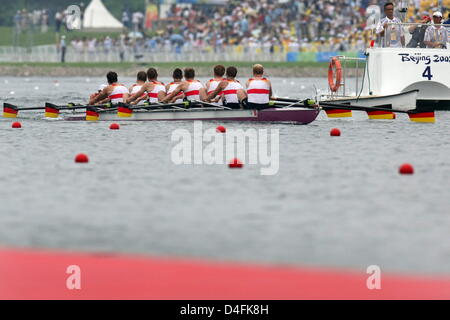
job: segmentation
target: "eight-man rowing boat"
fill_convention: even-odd
[[[83,121],[87,119],[87,116],[99,121],[153,121],[157,120],[162,121],[204,120],[237,121],[270,122],[281,122],[301,124],[308,124],[312,122],[316,119],[320,112],[320,108],[304,108],[298,107],[272,108],[261,110],[225,110],[221,108],[210,107],[206,108],[198,107],[200,108],[178,109],[135,110],[129,117],[120,117],[117,111],[109,110],[94,111],[88,109],[86,113],[69,114],[62,114],[63,119],[69,121]]]

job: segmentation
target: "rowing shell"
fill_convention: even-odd
[[[301,124],[308,124],[315,121],[320,111],[318,108],[302,108],[298,107],[292,108],[287,107],[285,108],[273,108],[262,110],[227,110],[211,108],[172,109],[154,110],[148,111],[142,110],[137,110],[128,118],[123,118],[118,116],[116,111],[111,111],[99,112],[98,121],[180,121],[189,120],[209,120],[232,121],[274,122],[285,122]],[[63,115],[64,120],[71,121],[86,121],[86,113],[79,113],[77,114],[67,114]]]

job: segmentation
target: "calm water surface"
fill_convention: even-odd
[[[260,166],[247,166],[242,170],[229,170],[225,165],[203,166],[175,166],[170,158],[172,148],[171,135],[175,129],[193,130],[192,122],[175,122],[122,123],[121,131],[110,131],[107,123],[76,123],[42,120],[38,114],[22,113],[23,130],[11,130],[11,120],[0,119],[0,246],[148,254],[162,256],[189,257],[219,260],[347,268],[363,270],[372,263],[392,272],[437,273],[450,274],[450,140],[450,113],[439,113],[437,124],[413,124],[402,115],[395,121],[368,121],[365,114],[359,113],[351,120],[329,120],[323,115],[309,126],[269,124],[226,123],[229,128],[280,129],[280,170],[276,176],[260,176]],[[22,106],[40,106],[46,101],[60,103],[81,102],[88,93],[96,89],[103,79],[4,78],[0,79],[2,100]],[[313,84],[323,91],[326,87],[325,79],[273,79],[277,96],[313,97]],[[398,176],[398,166],[405,162],[411,162],[417,171],[414,176]],[[92,161],[87,166],[73,163],[74,156],[81,152],[87,153]],[[329,129],[339,127],[344,134],[339,138],[330,138]],[[215,128],[218,122],[203,122],[204,128]],[[128,85],[133,79],[125,79]]]

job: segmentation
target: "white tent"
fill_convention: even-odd
[[[83,28],[88,29],[118,29],[123,28],[123,24],[114,17],[108,10],[104,5],[101,0],[93,0],[87,7],[85,11],[84,16]]]

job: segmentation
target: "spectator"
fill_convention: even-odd
[[[127,10],[124,10],[122,14],[122,21],[123,25],[127,28],[130,29],[130,19],[129,14]]]
[[[60,40],[59,47],[61,51],[61,63],[65,63],[66,47],[66,42],[65,38],[67,38],[63,35]]]
[[[443,23],[446,24],[450,25],[450,13],[449,11],[448,16],[447,18],[449,18]]]
[[[421,23],[421,25],[414,25],[410,26],[409,31],[412,36],[411,40],[410,41],[407,46],[409,48],[415,48],[419,47],[422,48],[426,48],[426,46],[424,42],[425,34],[426,31],[428,27],[428,25],[431,21],[431,18],[428,16],[423,16],[419,23]]]
[[[63,21],[63,16],[62,12],[58,11],[57,11],[55,15],[55,29],[57,33],[60,33],[61,26]]]
[[[434,25],[429,26],[426,31],[425,35],[424,42],[428,48],[435,48],[446,49],[447,47],[448,36],[448,32],[446,28],[440,25],[442,22],[443,16],[441,12],[438,11],[433,14],[433,19]]]

